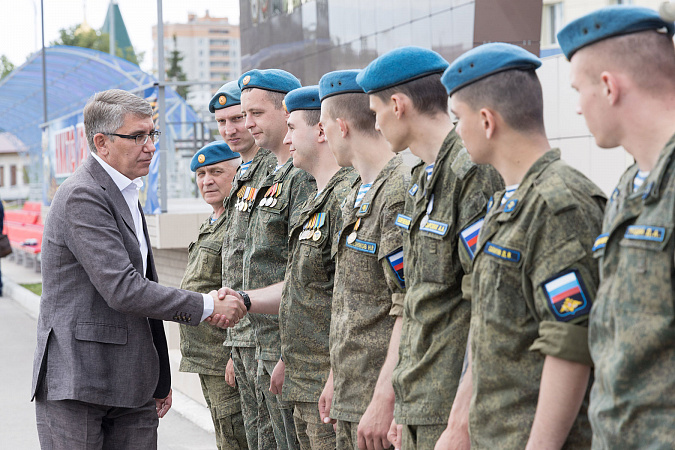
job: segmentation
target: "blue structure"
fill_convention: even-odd
[[[115,88],[130,91],[153,102],[157,97],[156,78],[144,72],[137,66],[121,58],[94,50],[67,46],[55,46],[46,49],[48,122],[43,124],[43,106],[41,52],[36,52],[21,66],[0,82],[0,131],[9,132],[21,140],[29,149],[30,167],[31,197],[36,200],[40,197],[38,189],[42,186],[42,202],[49,204],[56,188],[65,178],[68,172],[55,167],[52,160],[54,143],[50,141],[59,130],[72,127],[74,140],[62,144],[76,156],[68,155],[67,164],[75,168],[88,153],[87,145],[77,139],[83,108],[90,96],[99,91]],[[173,89],[166,87],[166,112],[167,130],[162,130],[168,138],[168,148],[173,150],[175,141],[193,138],[196,123],[203,126],[199,117]],[[173,152],[168,152],[168,167],[172,167]],[[156,180],[147,180],[146,186],[157,185]],[[154,206],[148,212],[156,212]]]

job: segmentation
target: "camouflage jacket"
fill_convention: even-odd
[[[462,280],[467,286],[471,264],[471,252],[477,240],[477,231],[470,228],[485,216],[487,201],[496,191],[503,188],[502,177],[490,166],[478,166],[472,163],[456,132],[452,131],[447,136],[436,159],[431,179],[428,182],[424,162],[414,168],[411,185],[406,198],[405,214],[398,217],[396,223],[404,232],[404,252],[406,291],[398,365],[394,371],[392,380],[396,394],[395,415],[398,424],[442,424],[447,422],[461,373],[469,330],[471,305],[462,297]],[[428,214],[427,221],[422,220]]]
[[[201,226],[197,240],[190,244],[188,252],[188,264],[180,288],[187,290],[204,293],[221,288],[221,251],[226,229],[226,215],[222,214],[215,223],[211,225],[209,217]],[[229,358],[229,349],[222,346],[226,336],[226,331],[203,322],[196,327],[180,325],[180,347],[182,355],[179,370],[185,372],[192,372],[207,375],[224,375],[226,364]]]
[[[348,193],[357,175],[351,168],[341,168],[317,196],[309,199],[290,225],[290,255],[287,267],[279,315],[282,355],[286,366],[282,395],[284,401],[317,403],[330,371],[329,338],[335,262],[331,255],[332,243],[342,227],[341,203]]]
[[[406,191],[410,176],[409,167],[404,165],[400,156],[395,156],[383,168],[362,200],[358,208],[353,207],[362,181],[357,179],[342,208],[343,220],[342,230],[333,246],[333,253],[337,255],[330,337],[331,367],[333,371],[334,395],[331,411],[331,417],[345,421],[358,422],[370,402],[382,366],[385,360],[396,316],[401,316],[405,290],[402,263],[398,262],[402,255],[403,238],[400,229],[395,226],[396,217],[403,212]]]
[[[496,194],[481,229],[473,266],[471,336],[473,388],[469,421],[472,448],[524,448],[528,440],[537,405],[543,365],[547,355],[592,366],[587,343],[588,315],[598,286],[598,271],[591,252],[592,243],[600,228],[605,199],[604,194],[584,176],[560,160],[560,150],[551,150],[536,161],[509,200],[501,206],[503,191]],[[591,431],[586,414],[588,399],[587,395],[580,412],[572,426],[564,448],[586,448],[590,445]]]
[[[242,176],[240,168],[234,179],[230,196],[224,201],[227,218],[227,230],[222,243],[222,285],[237,290],[241,290],[243,285],[243,263],[244,243],[249,226],[253,207],[247,199],[251,192],[251,188],[257,187],[276,166],[276,157],[268,150],[260,148],[254,157],[251,165]],[[249,319],[246,315],[234,328],[228,329],[226,345],[237,347],[255,347],[255,341]]]
[[[251,218],[251,225],[244,244],[243,289],[256,289],[266,287],[284,280],[289,253],[289,225],[300,212],[305,201],[316,192],[316,184],[313,177],[306,172],[294,167],[292,157],[275,173],[271,173],[261,182],[255,195],[255,204]],[[278,315],[254,314],[248,316],[254,330],[256,345],[256,359],[278,361],[281,356],[281,348]]]
[[[633,180],[638,170],[637,166],[630,167],[620,181],[607,207],[602,232],[594,246],[595,255],[600,261],[601,280],[589,327],[590,350],[595,366],[595,380],[592,391],[589,415],[594,431],[593,448],[675,448],[675,238],[673,234],[675,219],[675,136],[662,151],[656,165],[637,192],[633,192]]]

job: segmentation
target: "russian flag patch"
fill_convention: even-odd
[[[587,291],[577,270],[572,269],[557,275],[549,281],[543,283],[543,289],[548,301],[549,306],[555,317],[558,321],[566,322],[580,316],[587,315],[591,309],[591,302]]]
[[[396,275],[402,288],[405,288],[404,269],[404,264],[403,259],[404,253],[402,248],[400,248],[386,257],[392,269]]]
[[[469,254],[471,259],[475,258],[474,257],[480,231],[484,222],[484,218],[482,218],[473,224],[462,230],[460,234],[460,238],[464,246]]]

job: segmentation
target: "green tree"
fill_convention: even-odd
[[[7,56],[3,55],[1,56],[0,57],[0,71],[1,69],[0,79],[3,79],[13,71],[15,67],[13,63],[11,62]]]
[[[187,79],[186,75],[183,71],[181,64],[184,58],[179,50],[177,50],[177,39],[176,35],[173,35],[174,48],[171,52],[169,60],[169,67],[166,72],[168,80],[173,81],[186,81]],[[186,99],[189,90],[189,86],[177,86],[175,89],[179,95]]]
[[[66,45],[94,49],[105,53],[109,53],[109,37],[108,33],[104,33],[90,28],[82,30],[78,24],[69,28],[59,30],[59,39],[51,42],[49,46],[58,45]],[[138,65],[143,59],[144,54],[140,53],[137,57],[133,52],[117,47],[115,52],[118,57],[126,59],[130,62]]]

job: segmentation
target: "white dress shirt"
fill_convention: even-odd
[[[141,214],[139,207],[139,192],[143,185],[143,181],[139,178],[131,180],[111,166],[96,154],[90,153],[99,163],[109,175],[122,194],[126,202],[133,219],[136,236],[138,240],[143,262],[143,276],[147,273],[148,244],[143,229]],[[207,294],[202,294],[204,301],[204,308],[202,317],[202,321],[213,313],[214,307],[214,302],[211,296]]]

